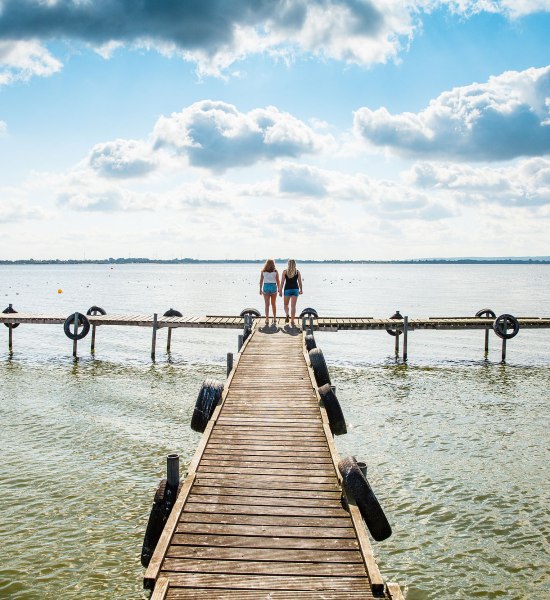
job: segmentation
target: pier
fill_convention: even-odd
[[[385,582],[374,559],[366,528],[355,498],[347,491],[331,430],[331,424],[306,347],[305,334],[288,329],[260,328],[256,323],[235,360],[215,409],[205,425],[203,435],[145,572],[144,587],[153,589],[152,600],[194,598],[372,598],[403,599],[399,585]],[[207,391],[217,389],[207,382]]]

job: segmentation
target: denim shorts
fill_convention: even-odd
[[[286,297],[295,296],[299,296],[299,289],[285,289],[284,292],[284,296]]]
[[[277,285],[274,283],[264,283],[263,286],[263,293],[269,295],[278,293],[277,292]]]

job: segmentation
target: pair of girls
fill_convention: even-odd
[[[273,316],[273,325],[276,325],[276,296],[278,292],[280,297],[284,294],[284,307],[286,316],[285,323],[291,322],[291,326],[295,327],[295,322],[296,304],[298,296],[303,293],[301,274],[297,269],[295,260],[288,259],[287,268],[283,271],[281,279],[279,279],[279,274],[272,259],[267,259],[262,269],[260,280],[260,294],[264,295],[266,319],[264,324],[269,325],[270,304],[271,305]],[[289,315],[289,303],[290,305],[290,318]]]

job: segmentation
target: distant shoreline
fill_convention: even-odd
[[[31,259],[9,260],[0,260],[0,265],[96,265],[153,264],[177,265],[226,264],[262,264],[265,260],[245,259],[194,259],[190,258],[172,259],[126,258],[110,258],[108,259],[69,259],[65,260],[53,259],[45,259],[39,260]],[[508,258],[477,258],[427,259],[389,260],[319,260],[297,259],[300,264],[411,264],[415,265],[424,264],[466,264],[470,265],[481,264],[513,264],[526,265],[539,264],[550,265],[550,257],[519,258],[515,257]],[[287,259],[277,258],[274,262],[285,263]]]

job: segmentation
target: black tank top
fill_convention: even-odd
[[[285,273],[285,282],[284,289],[288,290],[295,289],[299,289],[298,283],[298,279],[299,271],[297,271],[294,277],[290,278],[287,273],[286,275]]]

